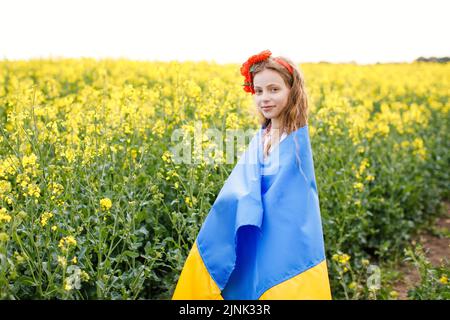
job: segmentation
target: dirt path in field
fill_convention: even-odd
[[[445,257],[450,261],[450,238],[445,236],[440,237],[429,232],[426,232],[416,237],[411,244],[418,243],[422,244],[426,256],[433,265],[436,266],[440,265],[440,261]],[[400,271],[403,277],[394,284],[394,290],[399,293],[398,300],[407,300],[407,293],[409,289],[420,283],[420,276],[415,267],[410,263],[403,262],[400,267]],[[445,202],[446,214],[438,219],[435,227],[439,230],[450,230],[450,201]]]

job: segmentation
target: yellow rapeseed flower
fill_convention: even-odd
[[[41,215],[41,217],[40,222],[43,227],[47,224],[49,219],[53,217],[53,214],[50,212],[46,212]]]
[[[24,156],[22,159],[22,165],[25,167],[30,166],[34,166],[36,164],[37,156],[33,153],[32,153],[28,156]]]
[[[9,240],[9,236],[8,234],[4,232],[0,232],[0,242],[7,242]]]
[[[67,251],[71,246],[76,246],[77,243],[75,238],[72,236],[67,236],[60,239],[60,241],[58,247],[60,247],[63,251]]]
[[[18,253],[20,252],[15,251],[14,253],[14,257],[19,265],[25,262],[25,258],[20,254]]]
[[[54,182],[49,185],[49,189],[51,190],[52,194],[57,196],[61,194],[64,190],[64,188],[61,184]]]
[[[0,180],[0,195],[2,194],[6,194],[10,192],[11,192],[11,183],[8,181],[4,180]]]
[[[112,207],[112,201],[108,198],[104,198],[100,200],[100,205],[102,209],[103,210],[107,211],[108,210]]]
[[[165,151],[161,157],[164,162],[169,163],[171,162],[172,157],[172,153],[168,151]]]
[[[10,205],[14,204],[13,203],[13,199],[9,196],[6,196],[3,198],[6,203]]]
[[[73,287],[72,286],[70,281],[68,280],[70,279],[66,279],[64,285],[64,289],[65,291],[69,291],[72,290]]]
[[[364,184],[360,182],[355,182],[353,185],[354,188],[361,192],[361,190],[362,192],[364,188]]]
[[[189,207],[193,207],[197,202],[197,199],[194,197],[185,197],[185,201],[186,203]]]
[[[11,218],[11,217],[7,212],[6,208],[1,208],[0,211],[0,222],[4,221],[6,222],[10,222]]]
[[[367,168],[369,166],[369,162],[368,159],[364,158],[366,159],[363,159],[360,165],[359,169],[359,173],[361,176],[364,171],[366,167]]]
[[[62,256],[58,256],[57,259],[58,264],[59,264],[64,268],[65,268],[67,264],[67,260],[66,258]]]
[[[33,197],[38,198],[40,197],[40,187],[33,183],[32,184],[28,184],[28,190],[26,194]]]
[[[368,259],[362,259],[361,262],[363,266],[368,266],[370,262],[369,261]]]
[[[192,207],[192,202],[190,197],[185,197],[185,201],[187,205],[187,206]]]
[[[83,270],[82,272],[81,270],[81,277],[82,281],[88,281],[90,278],[88,273]]]
[[[343,254],[339,256],[339,263],[344,264],[345,264],[350,260],[350,256],[346,254]]]

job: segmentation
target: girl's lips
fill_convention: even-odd
[[[263,110],[268,110],[274,107],[275,106],[265,106],[260,108]]]

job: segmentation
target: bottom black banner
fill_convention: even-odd
[[[168,319],[250,319],[299,319],[309,316],[319,318],[330,313],[334,316],[345,317],[357,316],[358,318],[368,316],[372,317],[392,315],[393,311],[400,312],[402,316],[415,315],[419,312],[423,312],[427,306],[432,308],[433,313],[438,313],[441,308],[443,313],[449,306],[448,301],[380,301],[361,300],[355,301],[336,300],[330,301],[286,301],[282,300],[260,301],[247,300],[231,301],[207,301],[191,300],[187,301],[151,300],[120,301],[100,300],[76,301],[47,300],[23,300],[19,301],[0,301],[1,313],[9,311],[16,317],[29,314],[35,317],[40,315],[47,318],[54,316],[59,319],[73,316],[77,318],[89,318],[98,315],[103,318],[117,316],[124,317]]]

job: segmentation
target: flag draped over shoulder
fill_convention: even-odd
[[[263,128],[258,131],[225,182],[202,226],[195,242],[187,258],[172,299],[331,299],[330,289],[325,255],[318,194],[315,176],[308,126],[304,126],[290,134],[276,146],[267,159],[263,159],[262,136]]]

